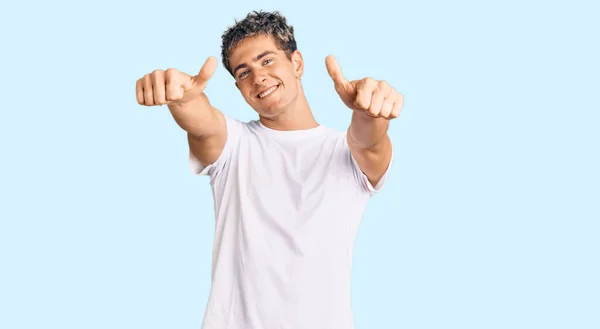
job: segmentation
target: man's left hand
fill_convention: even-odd
[[[389,120],[399,117],[404,101],[404,97],[386,82],[382,80],[378,81],[368,77],[358,80],[350,81],[345,78],[337,61],[333,56],[326,57],[326,66],[329,74],[334,82],[335,89],[346,106],[355,111],[362,112],[367,115],[374,118],[382,118]]]

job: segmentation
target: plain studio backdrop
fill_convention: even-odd
[[[295,28],[298,45],[304,55],[306,68],[303,81],[310,104],[320,124],[346,130],[352,114],[341,102],[326,71],[325,56],[335,54],[347,79],[369,77],[385,80],[406,96],[402,115],[391,123],[390,133],[396,150],[392,173],[383,191],[372,199],[357,236],[352,276],[352,302],[357,329],[382,328],[480,329],[505,328],[600,328],[600,195],[599,162],[600,123],[599,8],[595,1],[437,1],[289,2],[285,4],[266,1],[111,1],[6,2],[0,5],[1,62],[0,179],[0,329],[43,328],[76,329],[114,328],[200,328],[209,292],[214,222],[213,202],[208,178],[192,176],[187,167],[188,148],[184,131],[176,125],[166,107],[140,107],[135,100],[135,81],[152,70],[173,67],[194,75],[209,55],[220,59],[221,33],[252,10],[280,10]],[[225,113],[246,121],[257,117],[236,90],[233,80],[220,64],[206,91],[214,105]]]

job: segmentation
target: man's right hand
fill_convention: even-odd
[[[150,106],[167,104],[172,115],[177,124],[187,133],[189,147],[194,156],[205,166],[214,162],[220,155],[227,139],[227,130],[225,118],[221,112],[212,106],[204,92],[209,79],[213,76],[217,66],[217,61],[215,57],[209,57],[196,76],[191,76],[175,69],[157,70],[145,75],[136,82],[136,94],[137,100],[140,105]]]
[[[207,85],[208,81],[214,73],[217,67],[217,59],[212,56],[208,58],[199,72],[196,76],[191,76],[187,74],[171,68],[166,70],[156,70],[151,73],[145,75],[136,81],[136,96],[139,104],[147,106],[162,105],[166,104],[171,105],[185,104],[201,96]]]

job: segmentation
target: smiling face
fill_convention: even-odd
[[[230,54],[230,65],[237,87],[248,104],[261,116],[267,118],[273,118],[294,107],[298,100],[301,92],[300,78],[303,72],[303,61],[300,52],[294,51],[289,59],[286,53],[278,48],[273,38],[269,36],[259,35],[244,39]]]

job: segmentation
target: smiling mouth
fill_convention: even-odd
[[[279,88],[279,85],[276,85],[262,92],[257,95],[258,98],[262,99],[273,93],[273,92]]]

